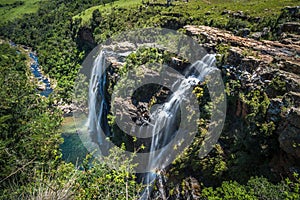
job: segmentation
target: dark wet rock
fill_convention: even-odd
[[[263,36],[264,36],[268,35],[270,31],[269,27],[264,27],[262,33],[263,31]]]
[[[242,101],[239,99],[238,99],[236,103],[236,111],[235,115],[238,117],[245,118],[248,112],[248,108],[247,104]]]
[[[222,15],[230,14],[232,12],[229,10],[223,10],[221,14]]]
[[[183,60],[176,57],[172,57],[171,60],[170,64],[169,62],[170,67],[171,67],[181,72],[183,72],[185,68],[190,64],[188,63]]]
[[[259,23],[261,20],[261,18],[259,17],[251,17],[251,15],[248,19],[249,22],[255,23]]]
[[[239,48],[235,47],[231,47],[229,50],[228,61],[230,63],[235,63],[235,65],[239,65],[241,63],[242,57],[242,50]]]
[[[233,13],[232,12],[232,16],[236,18],[238,18],[244,20],[248,19],[250,17],[246,15],[245,15],[243,11],[238,11]]]
[[[144,103],[140,103],[133,109],[129,109],[129,113],[133,122],[140,126],[145,125],[147,125],[147,122],[150,122],[150,114],[148,108],[148,104]]]
[[[289,92],[288,93],[284,95],[283,100],[283,101],[287,106],[292,105],[298,108],[300,107],[300,93],[291,91]]]
[[[183,180],[182,184],[181,189],[177,189],[179,190],[175,192],[179,193],[177,195],[177,200],[179,196],[181,197],[180,199],[196,199],[196,200],[200,199],[201,193],[201,187],[197,179],[193,178],[194,177],[190,177]]]
[[[282,99],[276,98],[270,100],[270,104],[267,112],[267,116],[268,120],[270,120],[276,123],[277,122],[279,122],[281,118],[281,115],[280,115],[282,111],[281,109],[283,105]]]
[[[280,146],[286,153],[294,157],[299,158],[300,158],[300,112],[299,108],[292,108],[286,118],[284,122],[278,130],[279,136],[278,141],[279,139]]]
[[[282,9],[284,10],[282,11],[286,11],[291,17],[300,18],[300,6],[290,7],[292,6],[288,6]]]
[[[281,30],[283,32],[295,33],[300,34],[300,23],[298,22],[287,22],[283,24],[282,23]]]
[[[245,57],[247,58],[243,58],[241,61],[241,67],[247,70],[248,71],[252,72],[253,71],[259,67],[262,61],[261,59],[253,57]]]
[[[283,80],[285,80],[286,84],[286,90],[288,91],[295,92],[299,93],[300,91],[300,77],[298,75],[288,72],[280,70],[278,72],[282,77],[283,75]]]
[[[283,62],[280,68],[281,69],[285,71],[294,73],[300,75],[300,67],[298,62],[292,61],[287,61]]]
[[[287,117],[287,121],[291,123],[289,124],[295,127],[298,128],[298,134],[299,140],[300,138],[300,109],[298,108],[292,108],[288,116]],[[300,144],[300,140],[299,141],[298,143]],[[299,155],[300,157],[300,154]]]
[[[200,199],[200,191],[201,187],[199,183],[196,178],[191,177],[189,182],[190,184],[191,190],[192,188],[191,192],[193,199]]]
[[[238,35],[243,37],[247,37],[251,32],[249,28],[242,28],[244,29],[240,29],[237,34]]]

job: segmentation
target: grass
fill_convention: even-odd
[[[102,13],[109,13],[111,12],[111,8],[121,7],[124,8],[128,8],[143,4],[141,0],[119,0],[117,1],[116,1],[103,5],[94,6],[73,17],[73,19],[80,18],[82,19],[82,24],[87,25],[92,16],[93,11],[97,9]]]
[[[208,22],[213,19],[215,24],[226,24],[229,20],[228,15],[220,15],[225,10],[230,10],[234,12],[238,11],[242,11],[246,14],[255,17],[269,18],[278,16],[282,8],[286,6],[296,6],[300,4],[298,0],[231,0],[189,0],[188,2],[180,1],[173,1],[171,7],[161,6],[166,4],[166,0],[150,0],[150,5],[160,5],[161,9],[159,15],[163,15],[165,13],[180,13],[186,15],[194,21],[199,23]],[[73,19],[80,18],[82,19],[82,24],[87,26],[94,10],[99,9],[101,13],[105,14],[111,12],[111,7],[127,8],[138,9],[138,6],[142,5],[142,0],[119,0],[104,6],[105,5],[101,5],[92,7],[73,17]],[[151,11],[151,6],[149,6],[149,11]],[[149,0],[144,0],[145,3]]]
[[[16,18],[20,18],[25,14],[34,13],[38,10],[39,6],[39,3],[43,0],[0,0],[0,5],[1,5],[0,9],[0,13],[1,19],[0,23],[5,23],[3,22],[11,21]]]

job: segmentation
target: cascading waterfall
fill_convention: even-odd
[[[181,103],[189,94],[190,88],[196,85],[200,82],[204,80],[205,76],[217,68],[214,67],[215,59],[215,55],[211,54],[207,54],[203,59],[196,62],[189,67],[185,71],[185,79],[177,81],[173,86],[174,87],[170,90],[175,91],[164,104],[159,107],[156,111],[151,114],[150,119],[155,119],[155,124],[147,130],[152,131],[152,140],[151,145],[150,152],[153,152],[169,143],[177,132],[178,121],[177,116],[180,111],[180,107]],[[150,169],[156,169],[157,173],[152,173],[150,172],[146,174],[145,181],[148,186],[144,192],[141,198],[143,200],[149,199],[152,188],[153,183],[155,179],[158,179],[158,182],[162,182],[162,176],[159,171],[165,168],[164,162],[168,156],[168,152],[161,151],[159,154],[150,154],[148,165],[150,165]],[[163,197],[165,192],[160,191]]]
[[[154,123],[149,123],[145,131],[150,131],[152,136],[151,141],[150,152],[153,152],[163,147],[169,143],[176,134],[178,130],[178,125],[179,121],[178,116],[180,113],[180,105],[182,101],[190,95],[190,89],[201,81],[212,71],[216,69],[214,66],[215,60],[215,55],[209,54],[187,68],[184,74],[185,78],[176,81],[170,90],[174,92],[165,103],[161,105],[151,114],[150,119],[153,119]],[[89,132],[93,141],[101,145],[105,139],[102,137],[110,135],[107,121],[108,105],[105,99],[105,91],[106,79],[105,66],[106,62],[105,57],[105,53],[102,51],[95,59],[90,81],[89,90],[89,109],[88,122]],[[150,169],[155,169],[154,172],[149,172],[145,174],[144,181],[148,186],[141,195],[141,199],[145,200],[149,199],[153,184],[156,179],[161,185],[164,181],[163,175],[159,172],[164,169],[166,164],[165,163],[169,156],[169,152],[162,151],[158,154],[150,154],[148,164]],[[104,136],[101,132],[101,127],[104,132]],[[164,196],[165,192],[161,191],[162,196]]]
[[[101,133],[101,129],[104,131],[105,135],[109,135],[109,132],[107,120],[108,108],[107,103],[105,99],[105,92],[106,78],[105,67],[106,63],[105,52],[101,51],[99,55],[95,59],[91,75],[89,86],[89,110],[87,126],[88,126],[89,130],[90,137],[92,138],[92,141],[102,146],[104,138],[105,139]]]

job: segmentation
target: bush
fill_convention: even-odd
[[[295,180],[294,182],[288,179],[277,184],[270,183],[266,178],[260,177],[252,177],[246,185],[241,185],[235,181],[223,182],[221,186],[214,189],[211,187],[202,189],[202,197],[209,200],[212,199],[249,199],[268,200],[273,199],[271,200],[294,199],[299,199],[300,195],[299,196],[300,180],[297,174],[295,174]]]
[[[117,147],[112,148],[108,157],[104,157],[101,162],[95,160],[91,163],[89,162],[91,154],[88,156],[83,165],[84,170],[80,172],[78,179],[76,181],[76,185],[78,189],[75,194],[75,199],[83,199],[81,200],[90,199],[137,199],[142,187],[136,183],[136,178],[134,174],[134,168],[136,165],[132,163],[132,158],[127,158],[123,155],[125,147],[123,145],[122,149]]]

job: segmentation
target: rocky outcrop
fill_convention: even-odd
[[[274,156],[274,160],[280,160],[280,162],[274,162],[272,166],[275,171],[284,171],[290,174],[290,169],[296,166],[300,166],[298,161],[300,157],[300,65],[300,53],[299,32],[300,24],[295,22],[287,22],[280,27],[282,32],[280,41],[258,40],[236,36],[231,32],[205,26],[186,26],[184,27],[190,36],[195,36],[208,51],[216,51],[218,45],[223,44],[228,45],[226,61],[223,61],[221,68],[234,76],[239,80],[243,88],[248,90],[252,90],[259,87],[264,88],[270,100],[270,104],[267,113],[267,119],[277,124],[276,135],[278,135],[278,140],[281,149],[280,158]],[[245,117],[247,113],[247,106],[242,101],[237,100],[235,116]],[[299,14],[299,8],[287,8],[286,12],[292,12],[293,16]],[[240,13],[236,13],[235,17],[247,17]],[[275,77],[279,77],[279,80],[274,80]]]
[[[296,107],[299,108],[300,106],[300,94],[299,92],[295,92],[291,91],[289,92],[284,96],[283,101],[289,103],[290,103]]]
[[[292,108],[285,119],[286,119],[284,123],[282,123],[282,126],[278,129],[280,146],[285,152],[294,157],[297,159],[300,159],[300,109],[298,108]]]
[[[300,35],[292,34],[288,34],[284,33],[282,34],[281,35],[280,42],[284,44],[287,44],[298,45],[299,47],[300,43]]]
[[[296,18],[300,18],[300,6],[293,7],[289,6],[288,6],[284,8],[283,7],[283,11],[285,11],[292,17]]]
[[[66,117],[73,116],[73,113],[76,112],[86,113],[87,112],[84,108],[83,106],[79,106],[74,104],[75,103],[67,104],[66,104],[62,102],[56,102],[55,104],[57,107],[58,108],[63,112],[63,116]]]
[[[240,70],[241,73],[249,73],[253,79],[259,79],[265,73],[276,73],[283,77],[287,84],[287,90],[290,91],[299,92],[300,84],[300,47],[297,43],[287,44],[276,41],[270,41],[266,40],[258,41],[253,39],[236,36],[231,33],[231,32],[205,26],[185,26],[187,33],[192,36],[195,36],[202,41],[202,46],[206,48],[209,52],[211,50],[216,51],[216,47],[221,44],[227,44],[229,47],[227,54],[227,59],[225,64],[235,66],[235,70]]]
[[[283,24],[282,23],[281,30],[283,32],[290,32],[300,34],[300,23],[296,22],[287,22]]]
[[[257,64],[253,67],[257,68],[259,66],[272,64],[277,63],[281,65],[284,70],[286,68],[283,66],[289,66],[294,65],[295,73],[299,73],[298,69],[300,69],[300,46],[295,44],[286,44],[275,41],[271,41],[265,40],[260,41],[249,38],[245,38],[233,35],[231,32],[222,30],[216,28],[205,26],[191,26],[189,25],[184,27],[190,36],[196,36],[202,39],[202,44],[205,48],[214,50],[218,44],[230,44],[229,54],[234,58],[232,60],[228,60],[230,64],[237,64],[237,60],[240,63],[244,63],[248,61]],[[290,72],[290,69],[286,70]]]
[[[236,12],[229,10],[225,10],[220,14],[223,15],[229,15],[231,17],[238,19],[247,20],[251,22],[255,22],[256,23],[260,21],[262,19],[259,17],[253,17],[244,13],[243,11],[236,11]]]

